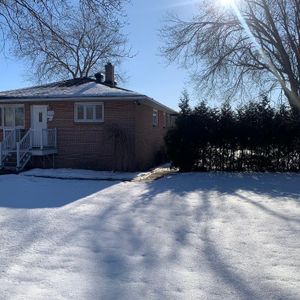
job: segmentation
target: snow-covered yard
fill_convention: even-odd
[[[255,174],[251,175],[231,174],[182,174],[171,176],[151,183],[65,180],[10,175],[0,176],[0,299],[300,299],[300,176],[283,174]]]

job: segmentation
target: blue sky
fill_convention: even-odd
[[[159,48],[162,44],[158,34],[158,31],[161,26],[164,15],[169,11],[174,11],[183,16],[191,15],[195,5],[196,0],[163,0],[157,1],[133,0],[127,7],[127,11],[129,19],[129,25],[127,29],[129,42],[136,56],[123,64],[122,71],[126,73],[127,81],[123,86],[130,89],[146,94],[167,105],[176,109],[179,97],[189,78],[188,73],[184,70],[175,65],[167,65],[166,60],[159,55]],[[26,72],[28,71],[24,62],[8,56],[4,57],[2,53],[0,57],[0,91],[30,86],[32,83],[27,80]]]

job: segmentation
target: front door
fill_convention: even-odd
[[[48,144],[47,137],[47,131],[46,133],[47,125],[47,105],[33,105],[32,108],[32,127],[33,131],[32,142],[32,146],[42,148]]]

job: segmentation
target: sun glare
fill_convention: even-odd
[[[219,0],[219,3],[223,6],[229,6],[234,4],[235,2],[235,0]]]

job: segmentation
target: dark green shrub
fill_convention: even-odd
[[[248,103],[233,111],[227,102],[219,110],[208,107],[204,101],[191,110],[187,102],[177,119],[175,128],[169,131],[165,139],[168,156],[174,165],[182,171],[208,170],[237,171],[300,171],[300,114],[283,106],[276,108],[272,107],[265,96],[261,101]]]

